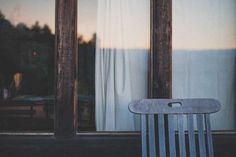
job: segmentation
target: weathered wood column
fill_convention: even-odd
[[[172,96],[172,0],[151,0],[151,46],[150,65],[150,69],[149,92],[149,96],[152,98],[171,98]]]
[[[77,117],[76,113],[77,103],[77,81],[76,77],[77,68],[76,64],[77,54],[77,0],[56,0],[56,41],[55,39],[56,45],[55,61],[56,63],[55,96],[55,123],[54,121],[55,127],[55,138],[69,138],[75,136],[76,132],[77,124]]]

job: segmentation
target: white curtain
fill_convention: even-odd
[[[150,8],[149,0],[98,0],[97,23],[97,28],[96,35],[97,33],[96,50],[96,72],[95,76],[96,92],[96,127],[97,131],[133,131],[139,129],[139,123],[137,118],[135,118],[133,114],[128,111],[128,104],[134,100],[148,97],[147,96],[148,59],[149,28],[150,26],[149,20]]]
[[[180,51],[174,51],[173,56],[173,98],[214,98],[220,101],[222,105],[221,111],[217,113],[212,115],[211,121],[212,125],[212,129],[217,130],[235,130],[236,128],[236,89],[236,51],[234,50],[195,51]]]
[[[211,120],[213,130],[236,130],[236,13],[236,0],[228,0],[224,1],[218,0],[173,0],[173,49],[174,47],[173,56],[173,98],[214,98],[220,101],[222,105],[221,111],[212,115]]]

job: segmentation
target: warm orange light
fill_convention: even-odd
[[[35,57],[37,56],[37,52],[35,50],[33,53],[34,58]]]

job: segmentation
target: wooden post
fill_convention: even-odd
[[[56,48],[55,59],[56,63],[55,92],[55,123],[54,121],[55,128],[54,132],[56,138],[70,138],[76,135],[77,123],[77,116],[76,112],[77,104],[77,71],[76,67],[77,61],[77,0],[56,0]]]
[[[171,98],[172,96],[172,0],[151,0],[151,44],[150,65],[150,69],[149,92],[149,97],[154,98]]]

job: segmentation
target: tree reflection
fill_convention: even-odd
[[[24,131],[28,130],[33,131],[40,130],[49,131],[53,131],[53,105],[54,85],[54,49],[55,45],[54,40],[55,36],[47,24],[41,26],[39,21],[37,21],[30,27],[23,22],[13,25],[9,20],[5,18],[4,14],[0,11],[0,108],[0,125],[1,131],[15,131],[19,130]],[[82,36],[78,36],[78,69],[79,89],[78,93],[79,103],[78,113],[79,117],[79,126],[81,130],[95,129],[94,112],[95,77],[95,43],[96,37],[95,33],[89,41],[85,41]],[[37,101],[32,104],[32,99],[43,99],[46,104],[37,105]],[[28,112],[32,110],[35,111],[34,115],[26,115],[21,109]],[[26,109],[30,106],[35,106],[31,109]],[[9,106],[12,110],[8,113]],[[27,101],[27,107],[23,104]],[[20,112],[24,115],[15,114]],[[23,107],[18,105],[22,103]]]
[[[55,35],[51,31],[48,25],[41,26],[37,20],[34,25],[30,27],[23,23],[20,23],[15,26],[7,19],[6,19],[4,15],[0,10],[0,88],[1,93],[0,99],[3,99],[3,89],[10,91],[8,97],[13,97],[19,95],[40,95],[40,96],[53,94],[54,78],[54,39]],[[95,73],[94,69],[95,57],[95,40],[96,36],[94,35],[89,41],[85,41],[81,35],[78,39],[78,50],[79,56],[78,60],[79,76],[78,76],[81,87],[79,93],[84,94],[94,94],[94,78]],[[22,78],[20,84],[20,88],[16,90],[15,82],[14,77],[15,74],[21,74]]]

